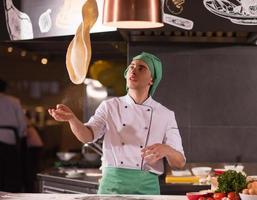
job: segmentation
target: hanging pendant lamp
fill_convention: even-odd
[[[116,27],[118,28],[133,29],[156,28],[164,26],[161,19],[161,5],[160,0],[104,0],[103,13],[103,25]]]

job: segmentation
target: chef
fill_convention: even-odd
[[[122,97],[116,97],[102,102],[99,106],[94,114],[87,123],[83,124],[68,107],[62,104],[58,104],[55,109],[49,109],[49,113],[58,121],[67,121],[76,137],[83,143],[94,142],[103,136],[103,152],[102,163],[103,173],[98,192],[100,194],[133,194],[156,195],[160,194],[160,189],[158,176],[164,172],[163,159],[166,159],[171,167],[182,168],[185,163],[185,158],[181,139],[175,118],[174,112],[155,101],[152,97],[162,77],[162,65],[160,59],[149,53],[142,52],[141,54],[136,56],[124,72],[127,84],[127,95]]]

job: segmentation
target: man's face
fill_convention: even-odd
[[[130,89],[145,90],[145,89],[149,90],[150,86],[152,85],[152,81],[151,72],[145,62],[141,60],[133,60],[129,66],[128,69],[126,78],[127,82],[127,87]]]

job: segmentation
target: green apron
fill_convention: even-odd
[[[150,172],[134,169],[129,169],[110,167],[106,167],[103,171],[103,175],[101,179],[100,185],[98,190],[98,194],[131,194],[152,195],[160,195],[160,189],[158,175],[155,174]]]

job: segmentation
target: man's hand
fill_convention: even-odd
[[[56,120],[59,121],[67,121],[67,122],[75,118],[76,118],[74,114],[71,110],[70,108],[65,105],[61,104],[57,104],[56,109],[48,109],[49,114]]]
[[[148,146],[140,151],[142,152],[142,156],[145,160],[147,163],[151,165],[156,163],[159,160],[163,158],[166,158],[168,162],[171,167],[182,168],[183,168],[185,164],[185,160],[183,155],[179,152],[174,149],[170,146],[165,144],[154,144],[150,146]]]
[[[61,104],[56,105],[56,109],[48,109],[49,114],[56,120],[58,121],[69,122],[71,129],[74,134],[80,141],[84,143],[91,142],[93,139],[93,134],[92,130],[85,126],[75,115],[70,108],[65,105]]]
[[[171,147],[165,144],[155,144],[150,146],[149,146],[141,150],[142,154],[142,156],[146,161],[149,164],[153,164],[157,162],[159,160],[167,156]]]

